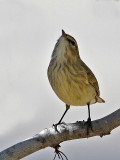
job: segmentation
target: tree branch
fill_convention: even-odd
[[[74,123],[65,124],[61,124],[57,126],[58,132],[56,131],[54,127],[46,129],[45,129],[38,134],[32,137],[14,145],[5,150],[1,152],[0,153],[0,160],[18,160],[34,152],[47,147],[54,147],[61,143],[62,142],[75,139],[86,138],[95,136],[99,136],[102,137],[102,136],[110,134],[110,133],[112,130],[120,125],[120,109],[118,109],[118,110],[107,116],[98,120],[92,121],[92,123],[93,131],[89,130],[89,134],[87,137],[87,126],[85,122],[86,121],[81,121]]]

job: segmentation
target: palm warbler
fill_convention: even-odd
[[[75,106],[83,106],[87,105],[88,107],[88,118],[87,122],[91,125],[90,110],[90,104],[93,104],[97,102],[102,103],[106,102],[100,97],[100,95],[99,86],[96,78],[94,74],[93,73],[81,59],[79,55],[79,52],[77,43],[75,39],[71,36],[67,34],[62,30],[62,35],[58,40],[53,51],[50,63],[48,69],[48,78],[51,85],[53,89],[56,94],[66,105],[66,109],[63,115],[57,125],[60,124],[64,116],[70,107],[70,105]]]

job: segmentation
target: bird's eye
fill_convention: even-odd
[[[71,40],[69,40],[70,43],[74,46],[75,46],[75,42]]]
[[[74,47],[75,46],[75,42],[73,41],[71,41],[71,43]]]

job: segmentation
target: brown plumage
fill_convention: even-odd
[[[81,59],[79,55],[79,52],[77,43],[75,39],[71,36],[62,31],[62,35],[59,39],[55,46],[48,69],[48,78],[51,85],[54,91],[57,95],[66,105],[68,109],[65,110],[68,110],[70,105],[77,106],[83,106],[93,104],[97,102],[103,103],[105,102],[100,96],[99,86],[96,78],[94,74],[93,73]],[[58,122],[61,122],[62,118],[61,120]]]

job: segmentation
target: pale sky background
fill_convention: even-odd
[[[49,127],[58,122],[65,109],[64,103],[57,98],[48,81],[47,74],[47,69],[54,46],[57,40],[61,35],[61,29],[64,29],[66,33],[70,34],[77,40],[80,52],[80,55],[84,62],[89,66],[96,76],[98,80],[102,97],[106,100],[106,104],[95,104],[91,106],[91,116],[93,120],[101,118],[111,113],[119,108],[120,104],[120,1],[116,0],[0,0],[0,150],[4,149],[36,134],[45,128]],[[62,151],[68,156],[69,160],[119,160],[120,156],[120,128],[117,128],[108,136],[102,138],[96,137],[71,141],[62,143],[60,150]],[[71,107],[71,110],[68,112],[63,121],[71,123],[80,120],[87,120],[87,107]],[[54,156],[54,150],[51,148],[47,148],[34,153],[23,160],[52,160]]]

